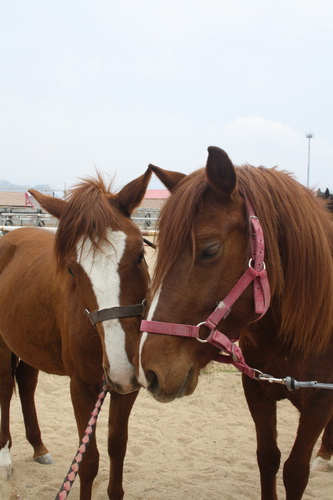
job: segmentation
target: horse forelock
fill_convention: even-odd
[[[196,216],[201,212],[203,193],[207,190],[209,185],[205,175],[204,169],[200,169],[189,175],[182,181],[176,187],[162,209],[158,225],[158,251],[156,264],[152,286],[152,294],[156,293],[162,282],[164,277],[172,267],[186,241],[190,240],[192,247],[194,244],[194,239],[193,228]]]
[[[238,190],[242,195],[250,199],[263,227],[265,239],[265,259],[272,295],[272,311],[281,340],[305,356],[321,352],[332,338],[333,318],[333,268],[332,264],[333,242],[333,229],[332,220],[320,201],[313,192],[300,184],[288,173],[272,168],[246,166],[236,167],[238,178]],[[205,170],[201,169],[188,176],[179,184],[162,209],[159,224],[159,250],[153,283],[152,295],[156,292],[177,258],[186,241],[194,246],[194,222],[203,206],[205,194],[209,185],[206,179]]]
[[[110,202],[114,195],[110,192],[110,188],[106,186],[100,174],[96,179],[90,178],[85,179],[72,190],[68,197],[66,207],[60,219],[55,241],[55,250],[59,266],[62,267],[67,256],[71,254],[76,248],[77,243],[81,240],[84,243],[87,239],[91,240],[94,250],[97,250],[102,242],[107,241],[107,231],[110,227],[117,228],[121,225],[119,214],[116,208],[114,208]]]

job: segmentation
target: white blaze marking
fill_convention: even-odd
[[[138,381],[143,387],[147,388],[148,384],[143,367],[142,366],[142,360],[141,358],[144,344],[147,338],[148,334],[148,332],[142,332],[139,349],[139,368]],[[159,300],[161,288],[160,288],[154,296],[148,313],[147,319],[149,322],[152,318],[156,309]]]
[[[78,250],[79,262],[89,277],[96,297],[99,309],[107,308],[120,305],[120,277],[118,271],[118,265],[124,253],[126,242],[126,234],[120,231],[116,231],[108,230],[107,239],[111,244],[105,243],[101,245],[101,249],[94,254],[91,241],[87,240],[84,245],[79,246]],[[133,365],[128,360],[125,348],[125,333],[118,318],[103,322],[105,348],[110,367],[109,375],[113,383],[121,385],[124,391],[132,389],[131,379],[135,374]]]

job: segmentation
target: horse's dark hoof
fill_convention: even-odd
[[[35,461],[41,464],[53,464],[54,462],[52,457],[49,452],[45,454],[35,458]]]

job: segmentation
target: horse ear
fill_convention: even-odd
[[[133,211],[140,203],[144,196],[151,176],[151,172],[149,167],[144,174],[138,178],[132,181],[122,188],[120,192],[116,196],[114,200],[120,210],[124,212],[126,215],[130,215]]]
[[[59,219],[63,211],[67,204],[67,202],[61,199],[46,195],[43,194],[38,191],[33,189],[29,189],[29,192],[46,211],[50,214]]]
[[[237,177],[235,169],[228,155],[222,149],[211,146],[208,149],[208,156],[206,168],[206,172],[208,180],[214,190],[219,194],[226,196],[230,196],[236,188],[237,182]]]
[[[165,170],[151,164],[150,163],[149,167],[156,175],[167,188],[171,192],[175,187],[186,175],[178,172],[171,171]]]

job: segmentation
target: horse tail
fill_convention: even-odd
[[[16,371],[20,360],[19,359],[14,353],[12,353],[11,358],[11,372],[13,380],[13,386],[14,392],[16,395]]]

